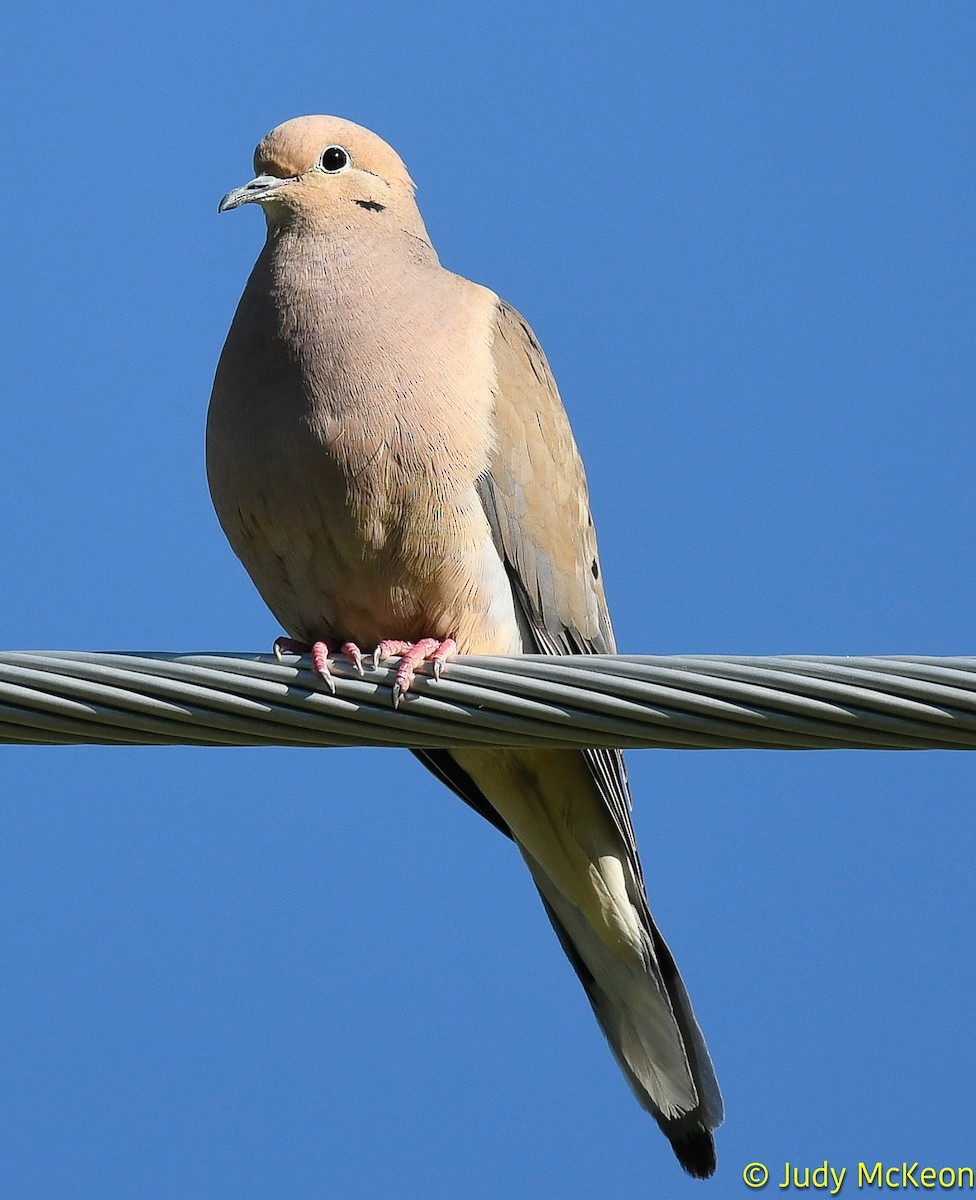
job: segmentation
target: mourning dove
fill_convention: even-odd
[[[256,178],[222,198],[220,211],[256,202],[267,217],[267,239],[242,295],[217,369],[208,419],[207,464],[213,502],[227,538],[282,627],[327,675],[326,653],[341,648],[361,668],[360,646],[401,655],[397,690],[406,692],[417,664],[461,654],[614,653],[582,463],[545,356],[525,320],[494,293],[441,267],[414,199],[414,186],[398,155],[372,132],[339,118],[308,115],[271,130],[255,149]],[[578,976],[620,1067],[640,1103],[653,1115],[688,1173],[706,1178],[716,1167],[712,1130],[722,1121],[722,1100],[704,1041],[674,960],[649,911],[632,825],[627,777],[618,751],[486,750],[417,751],[425,767],[518,845],[560,941]]]

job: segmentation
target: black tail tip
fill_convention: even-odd
[[[699,1130],[671,1138],[672,1148],[680,1164],[691,1177],[705,1180],[714,1174],[717,1162],[714,1141],[711,1132],[707,1130]]]

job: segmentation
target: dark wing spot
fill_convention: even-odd
[[[367,210],[377,212],[385,211],[386,206],[376,201],[364,200],[357,200],[353,201],[361,207]]]

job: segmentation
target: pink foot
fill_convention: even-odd
[[[394,709],[398,707],[403,696],[409,692],[418,667],[430,661],[435,679],[440,679],[444,663],[457,654],[457,643],[452,639],[425,638],[415,643],[399,640],[383,640],[373,653],[373,665],[378,668],[387,657],[402,656],[396,673],[392,696]]]
[[[330,669],[328,659],[330,652],[329,644],[321,640],[313,643],[304,642],[285,637],[280,637],[275,640],[273,648],[274,654],[280,661],[285,653],[304,654],[311,654],[314,671],[323,681],[334,696],[336,691],[335,682]],[[360,676],[364,675],[362,662],[363,656],[358,646],[352,642],[346,642],[341,647],[340,653],[347,657]]]

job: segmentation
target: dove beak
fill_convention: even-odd
[[[284,178],[268,175],[259,175],[246,184],[229,192],[222,198],[218,206],[219,213],[233,209],[250,202],[263,202],[272,197],[274,193],[284,187],[297,181],[297,176]]]

